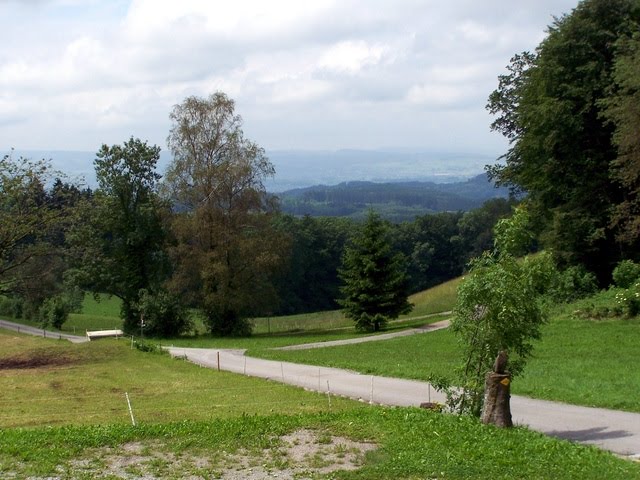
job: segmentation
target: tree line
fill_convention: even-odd
[[[356,181],[343,183],[333,186],[315,186],[286,191],[279,194],[282,211],[296,215],[327,216],[346,216],[356,219],[365,219],[368,209],[373,208],[385,218],[395,222],[410,221],[421,214],[448,211],[468,211],[481,206],[483,202],[492,198],[508,198],[508,189],[496,189],[484,173],[467,181],[442,184],[427,182],[407,182],[379,183]]]
[[[2,230],[0,234],[1,257],[0,286],[5,314],[35,318],[58,327],[69,311],[79,308],[83,292],[110,294],[121,299],[124,330],[138,332],[142,324],[149,334],[164,336],[180,334],[191,329],[190,312],[198,310],[212,333],[223,335],[250,334],[250,317],[337,309],[345,299],[344,287],[350,248],[367,224],[343,218],[300,218],[280,212],[276,198],[266,192],[263,181],[276,172],[261,148],[243,136],[241,117],[235,113],[234,102],[221,92],[207,98],[189,97],[172,109],[168,144],[174,158],[163,177],[156,170],[160,148],[132,137],[120,145],[101,145],[94,162],[97,181],[96,190],[79,187],[51,168],[49,163],[5,156],[0,164]],[[491,230],[497,220],[510,214],[511,203],[497,198],[470,212],[448,212],[417,217],[414,221],[395,224],[376,218],[377,232],[382,232],[391,258],[401,257],[403,292],[415,292],[460,275],[469,258],[492,243]],[[371,325],[377,328],[384,322],[377,321]]]
[[[345,218],[294,216],[280,212],[276,199],[264,190],[263,180],[275,172],[261,148],[243,137],[240,117],[235,114],[233,101],[220,92],[206,99],[190,97],[172,110],[173,125],[168,142],[175,158],[163,178],[156,170],[160,149],[133,137],[120,145],[102,145],[95,157],[97,189],[82,188],[51,168],[49,162],[5,157],[1,160],[2,210],[0,290],[4,314],[36,318],[60,328],[67,312],[79,308],[83,292],[109,294],[121,298],[124,329],[133,333],[143,323],[148,334],[170,336],[190,330],[190,310],[199,309],[212,333],[227,335],[249,334],[250,317],[302,313],[339,308],[344,294],[340,269],[349,246],[366,224]],[[424,215],[398,225],[377,218],[393,255],[401,255],[408,294],[460,275],[468,259],[491,244],[493,224],[511,212],[511,202],[496,198],[475,211]]]

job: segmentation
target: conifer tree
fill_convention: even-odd
[[[337,301],[343,308],[346,316],[354,320],[357,331],[377,331],[384,327],[389,320],[411,311],[412,307],[408,300],[408,284],[404,257],[399,253],[394,252],[388,238],[388,227],[376,212],[370,211],[364,225],[356,234],[351,243],[345,250],[342,265],[339,274],[344,284],[341,290],[343,298]]]

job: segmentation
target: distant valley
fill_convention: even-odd
[[[413,181],[441,183],[447,183],[464,181],[483,172],[485,165],[495,163],[497,155],[408,150],[396,149],[380,150],[299,151],[295,150],[277,151],[268,151],[267,155],[277,169],[275,177],[266,181],[267,189],[271,192],[282,192],[288,190],[316,185],[336,185],[344,182],[365,181],[380,183],[389,182],[408,182]],[[16,150],[12,155],[35,159],[50,159],[54,167],[73,177],[83,177],[89,186],[95,186],[95,177],[93,167],[94,151]],[[164,173],[171,160],[170,152],[162,151],[157,171]],[[0,151],[1,155],[8,154],[8,150]]]
[[[294,215],[327,216],[336,216],[356,218],[362,218],[369,209],[374,209],[390,220],[396,221],[413,220],[414,216],[446,211],[465,211],[480,207],[486,201],[493,198],[507,198],[509,194],[508,189],[495,187],[484,173],[462,182],[443,183],[425,182],[406,182],[378,183],[357,181],[347,182],[332,186],[321,185],[290,190],[278,194],[283,211]]]
[[[369,208],[374,208],[386,217],[397,221],[413,219],[417,215],[435,212],[475,209],[488,199],[508,196],[506,189],[495,189],[482,172],[486,164],[496,163],[495,155],[389,149],[385,150],[290,151],[272,151],[266,153],[276,168],[276,177],[266,180],[266,189],[280,197],[284,211],[296,215],[362,217]],[[51,160],[54,167],[72,178],[93,188],[96,186],[93,164],[96,152],[82,151],[51,151],[17,150],[12,155],[26,158]],[[162,151],[157,171],[164,173],[171,160],[170,152]]]

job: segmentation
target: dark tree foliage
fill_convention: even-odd
[[[290,249],[286,264],[278,274],[275,281],[280,301],[276,312],[280,314],[289,314],[338,309],[336,301],[339,295],[340,280],[338,276],[338,271],[346,242],[356,224],[348,219],[324,217],[315,218],[307,216],[300,219],[284,215],[278,218],[277,228],[284,232],[290,239]]]
[[[405,255],[408,261],[408,273],[411,281],[410,288],[411,292],[417,292],[438,284],[460,275],[467,260],[459,234],[458,224],[463,216],[462,212],[455,213],[441,213],[417,217],[413,222],[400,224],[393,232],[398,249]]]
[[[162,220],[163,210],[167,209],[156,194],[160,175],[155,172],[160,150],[158,146],[150,146],[138,139],[131,138],[122,145],[102,146],[98,152],[94,163],[99,187],[91,201],[86,203],[81,211],[75,225],[72,242],[74,246],[76,264],[75,279],[78,284],[89,290],[114,295],[122,300],[122,313],[124,329],[129,332],[139,331],[141,320],[138,304],[143,291],[158,291],[168,272],[168,262],[164,251],[166,235]]]
[[[375,212],[371,211],[365,223],[355,234],[351,242],[346,248],[339,274],[345,285],[340,289],[343,296],[338,302],[343,308],[346,316],[354,321],[357,329],[363,331],[377,331],[384,327],[389,320],[411,311],[412,307],[408,300],[408,286],[404,256],[393,251],[389,237],[389,227]]]
[[[72,208],[80,191],[74,186],[63,182],[60,178],[61,173],[53,171],[49,162],[44,160],[34,161],[23,158],[14,159],[10,154],[0,159],[0,294],[12,297],[15,304],[19,306],[18,315],[29,318],[36,318],[40,307],[46,299],[59,294],[64,289],[62,273],[67,269],[64,248],[64,231],[68,227]]]
[[[612,219],[612,224],[620,241],[636,253],[636,258],[640,258],[640,96],[640,30],[631,37],[622,37],[617,44],[617,54],[613,73],[614,85],[612,89],[613,94],[603,102],[605,118],[609,119],[616,128],[613,140],[618,149],[618,156],[611,165],[612,177],[622,186],[624,200],[616,206]]]
[[[506,162],[489,168],[489,173],[499,182],[527,192],[535,215],[544,220],[545,228],[543,240],[554,252],[562,264],[585,264],[605,282],[621,253],[611,226],[610,211],[623,200],[623,190],[611,174],[611,167],[618,154],[613,141],[614,126],[603,117],[601,103],[610,93],[614,80],[612,76],[616,51],[616,40],[637,30],[640,17],[640,3],[636,0],[584,0],[569,14],[556,19],[549,28],[549,32],[534,54],[524,53],[513,58],[506,74],[499,77],[498,89],[491,94],[487,108],[497,117],[491,127],[510,139],[511,146],[504,158]]]

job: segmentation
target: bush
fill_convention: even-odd
[[[0,315],[5,316],[12,317],[16,319],[22,318],[23,308],[23,300],[19,298],[11,297],[6,297],[2,296],[4,297],[0,297]]]
[[[627,316],[632,317],[636,316],[640,314],[640,281],[637,282],[629,288],[616,294],[616,301]]]
[[[168,337],[175,336],[188,331],[192,328],[192,322],[185,307],[180,302],[178,297],[163,290],[153,293],[143,290],[140,295],[140,299],[137,306],[142,317],[145,323],[145,332],[151,336]]]
[[[160,354],[166,352],[159,345],[146,342],[142,340],[136,340],[133,344],[137,350],[147,353],[153,353]]]
[[[582,265],[569,267],[555,276],[549,290],[549,294],[552,299],[557,302],[569,302],[586,297],[598,291],[597,279],[594,274],[586,270]]]
[[[68,318],[69,313],[71,309],[70,304],[61,296],[55,296],[45,300],[39,310],[39,317],[43,327],[50,325],[59,330],[60,330]]]
[[[640,265],[630,260],[621,260],[613,271],[612,276],[615,285],[622,288],[630,288],[636,281],[640,279]]]

